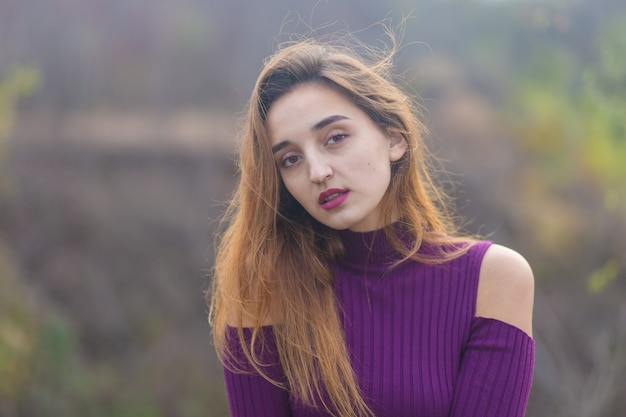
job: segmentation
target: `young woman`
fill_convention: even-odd
[[[252,94],[240,146],[240,182],[227,213],[227,225],[217,248],[210,318],[217,350],[223,364],[231,416],[451,416],[458,417],[523,416],[529,394],[534,362],[534,344],[531,334],[534,280],[528,263],[516,252],[489,242],[460,237],[453,225],[442,196],[428,172],[419,119],[410,100],[390,80],[392,51],[376,60],[367,60],[346,48],[305,40],[281,49],[267,61]]]

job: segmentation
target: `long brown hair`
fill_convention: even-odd
[[[256,370],[273,383],[289,390],[299,401],[310,405],[320,401],[329,413],[340,416],[363,416],[372,414],[362,397],[350,364],[333,292],[333,278],[328,265],[342,255],[343,247],[337,232],[317,222],[293,199],[284,186],[273,158],[266,123],[267,112],[275,101],[302,83],[324,83],[347,97],[384,131],[398,132],[408,142],[408,150],[400,160],[393,163],[391,183],[383,199],[384,231],[388,239],[405,257],[424,262],[439,262],[460,255],[468,246],[457,245],[456,231],[446,208],[444,196],[435,185],[427,167],[422,136],[424,130],[413,102],[391,81],[392,59],[397,49],[394,41],[391,48],[368,59],[348,47],[308,39],[288,44],[267,60],[251,95],[240,144],[240,181],[224,217],[224,227],[217,245],[209,319],[212,325],[215,345],[221,360],[232,367],[230,344],[225,341],[228,326],[236,328],[240,347]],[[264,343],[261,326],[272,323],[281,365],[287,382],[273,381],[265,372],[254,345]],[[412,235],[412,246],[407,248],[397,237],[392,222],[392,213],[399,213],[402,230]],[[417,252],[423,243],[442,248],[441,256],[427,257]],[[252,342],[244,338],[244,327],[252,327]]]

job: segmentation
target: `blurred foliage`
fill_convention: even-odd
[[[6,237],[0,233],[0,417],[27,416],[81,416],[160,417],[162,414],[156,405],[155,399],[142,388],[142,384],[135,384],[126,391],[117,391],[125,379],[108,363],[87,365],[82,359],[82,354],[75,330],[68,319],[48,306],[39,304],[34,289],[26,285],[20,274],[24,272],[15,261],[18,257],[5,243]],[[40,78],[39,70],[32,67],[12,67],[0,81],[0,169],[3,191],[7,191],[10,174],[6,166],[9,148],[6,143],[13,133],[19,101],[33,94],[37,89]],[[5,192],[0,194],[0,206],[4,209],[12,196]],[[2,221],[3,231],[7,225]]]
[[[537,277],[537,375],[528,415],[562,417],[619,416],[626,407],[626,399],[615,395],[615,388],[626,385],[626,364],[620,355],[626,348],[626,163],[626,7],[617,0],[433,1],[390,0],[377,2],[323,1],[313,8],[307,1],[135,0],[131,1],[21,0],[0,5],[0,184],[15,177],[15,193],[0,193],[0,416],[189,417],[226,415],[225,397],[220,369],[211,348],[201,292],[203,271],[210,269],[208,217],[215,218],[235,179],[231,150],[217,154],[196,148],[159,152],[163,133],[139,145],[122,140],[92,144],[63,142],[73,133],[88,134],[89,118],[99,130],[92,136],[117,134],[131,142],[149,119],[156,127],[148,132],[169,132],[168,111],[193,106],[203,118],[207,108],[236,113],[244,102],[262,62],[281,35],[321,27],[321,31],[348,28],[364,41],[380,47],[380,33],[372,22],[409,15],[397,63],[409,83],[424,84],[424,106],[434,121],[441,116],[445,142],[459,147],[457,163],[475,210],[471,215],[494,239],[517,249],[529,258]],[[485,102],[501,117],[502,130],[476,128]],[[216,121],[223,116],[214,112],[206,134],[231,143]],[[33,67],[5,66],[10,62],[29,62]],[[17,104],[37,91],[24,107]],[[199,129],[185,122],[185,130]]]
[[[37,333],[37,321],[27,292],[18,278],[18,268],[5,242],[5,237],[0,234],[0,415],[13,415],[28,388],[29,380],[29,366],[34,355]],[[20,98],[32,94],[36,88],[38,77],[37,69],[19,67],[14,69],[0,79],[0,191],[6,191],[8,174],[3,164],[6,158],[6,141],[10,137],[16,116],[15,109]]]
[[[594,39],[598,52],[592,62],[583,62],[571,51],[559,49],[553,46],[547,48],[539,46],[539,53],[534,57],[536,68],[520,77],[514,97],[526,114],[510,119],[518,121],[518,132],[519,138],[532,156],[539,159],[542,177],[548,179],[547,183],[557,187],[570,185],[572,179],[586,179],[605,190],[607,209],[625,209],[626,183],[626,166],[623,162],[626,155],[626,56],[623,52],[626,48],[626,15],[622,14],[613,17]]]
[[[595,293],[599,293],[603,291],[609,284],[617,278],[619,271],[619,265],[615,259],[611,259],[603,266],[592,273],[588,281],[588,287],[590,292]]]
[[[534,246],[529,250],[540,288],[553,288],[549,298],[538,298],[536,320],[539,356],[531,413],[576,417],[620,415],[624,403],[616,388],[624,384],[623,372],[626,368],[623,353],[626,349],[625,328],[626,306],[623,301],[626,280],[626,152],[626,13],[622,11],[610,14],[592,30],[584,32],[585,40],[574,39],[572,26],[580,22],[565,19],[553,10],[543,9],[533,15],[536,30],[544,31],[543,41],[536,42],[528,61],[511,70],[513,87],[506,120],[511,120],[511,133],[523,152],[526,163],[521,173],[524,183],[523,195],[517,204],[522,204],[528,216],[529,241]]]
[[[532,166],[528,173],[528,188],[536,190],[529,193],[538,200],[558,200],[568,204],[579,204],[583,202],[572,200],[572,194],[586,191],[597,197],[602,209],[591,214],[592,207],[578,206],[579,216],[585,211],[594,216],[615,217],[623,224],[626,219],[626,124],[626,54],[626,13],[613,15],[591,40],[596,52],[585,60],[573,50],[548,44],[538,45],[536,54],[527,71],[520,71],[515,79],[517,87],[512,95],[514,110],[508,119],[514,121],[514,135],[525,151]],[[552,235],[545,238],[544,245],[558,249],[566,246],[572,231],[581,228],[592,238],[591,229],[596,229],[600,223],[587,223],[581,218],[576,219],[577,225],[565,213],[571,209],[564,208],[561,217],[556,212],[551,226],[542,227],[543,233],[552,229]],[[613,279],[624,274],[624,259],[621,255],[612,262]],[[598,275],[594,275],[592,288],[598,291]],[[612,249],[621,252],[620,247]]]
[[[586,67],[583,74],[583,96],[579,121],[583,123],[581,134],[587,138],[582,154],[586,156],[584,163],[595,180],[602,184],[605,190],[605,205],[608,210],[618,210],[626,211],[626,160],[626,53],[626,14],[619,14],[611,18],[597,40],[598,60],[595,65]]]
[[[16,118],[16,108],[20,99],[27,97],[33,94],[38,86],[40,77],[39,72],[36,68],[30,67],[13,67],[5,74],[0,74],[0,180],[0,192],[6,192],[9,185],[8,180],[8,173],[5,171],[3,163],[7,156],[6,142],[12,133]]]
[[[6,246],[0,240],[0,415],[14,415],[17,404],[21,402],[29,382],[29,370],[36,342],[37,326],[32,306],[25,290],[17,279],[17,266],[10,260]]]

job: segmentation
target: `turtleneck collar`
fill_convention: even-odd
[[[364,272],[380,272],[389,271],[391,265],[404,257],[395,249],[387,238],[384,230],[380,229],[375,231],[363,232],[355,232],[348,230],[343,230],[339,232],[340,237],[345,247],[345,257],[338,261],[351,269]],[[408,247],[410,243],[410,238],[402,234],[401,227],[394,225],[395,230],[399,234],[401,241],[406,242]]]

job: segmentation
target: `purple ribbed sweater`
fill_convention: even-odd
[[[333,267],[336,278],[336,292],[350,359],[365,400],[377,416],[448,417],[520,417],[524,414],[530,390],[534,363],[534,341],[524,332],[501,321],[474,316],[480,264],[490,242],[478,242],[464,256],[441,265],[433,265],[407,261],[390,270],[388,264],[398,256],[381,233],[341,232],[347,253],[345,258]],[[288,392],[276,387],[256,374],[236,374],[224,369],[231,416],[307,417],[328,415],[322,410],[303,406],[293,399]],[[271,326],[262,329],[270,342],[261,356],[265,363],[278,363]],[[279,380],[284,380],[280,365],[269,368],[270,375]],[[245,362],[245,357],[236,358]]]

